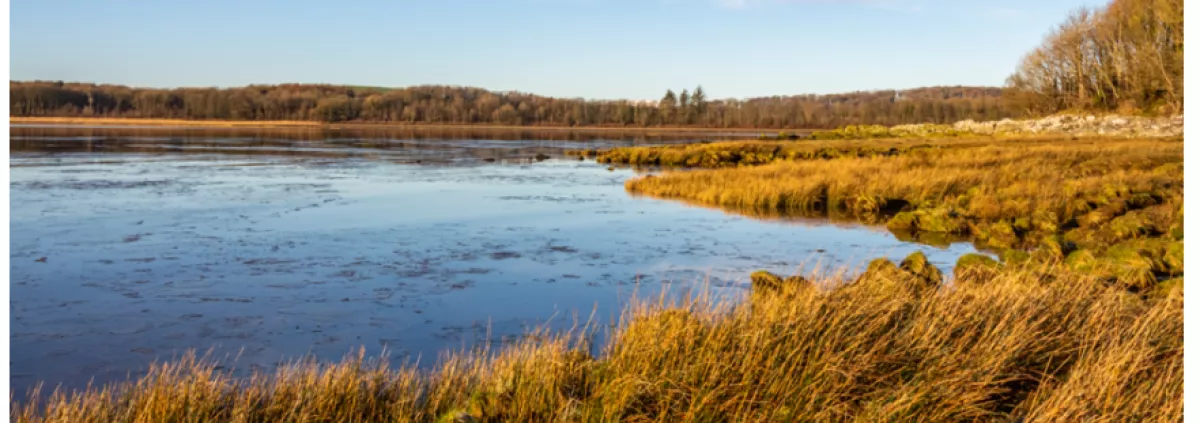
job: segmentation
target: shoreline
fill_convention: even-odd
[[[70,127],[134,128],[141,129],[318,129],[322,130],[363,129],[430,130],[482,130],[592,132],[627,132],[650,133],[658,132],[685,133],[743,134],[748,136],[762,134],[775,134],[782,132],[803,134],[815,131],[811,129],[775,129],[680,127],[624,127],[590,126],[571,127],[555,126],[527,126],[468,124],[423,124],[350,122],[333,124],[313,121],[252,121],[110,118],[42,117],[28,117],[10,116],[9,125],[48,125]]]

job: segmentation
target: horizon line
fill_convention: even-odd
[[[206,86],[175,86],[171,87],[151,86],[142,86],[113,83],[40,79],[16,80],[10,79],[10,83],[60,83],[64,84],[121,87],[140,90],[174,90],[207,89],[228,90],[258,87],[274,87],[288,85],[341,87],[387,91],[426,87],[437,87],[479,89],[493,93],[516,93],[555,99],[580,99],[588,101],[659,101],[660,98],[647,99],[623,98],[591,98],[579,96],[553,96],[515,89],[494,89],[473,85],[426,83],[401,86],[388,86],[353,84],[320,82],[295,82],[255,83],[233,86],[220,86],[216,85]],[[900,92],[923,89],[940,88],[1006,89],[1004,85],[985,85],[948,84],[944,85],[931,85],[901,88],[883,88],[817,93],[779,94],[762,96],[725,97],[713,98],[709,101],[744,100],[780,97],[824,96],[861,93]],[[665,88],[664,93],[668,90],[678,94],[683,91],[672,88]],[[695,87],[685,88],[690,91]],[[703,84],[697,86],[702,88]]]

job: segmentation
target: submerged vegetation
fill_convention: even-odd
[[[631,193],[683,200],[758,215],[849,215],[868,222],[884,222],[894,232],[907,235],[940,234],[970,237],[978,246],[1002,252],[1005,262],[1059,263],[1073,270],[1119,281],[1139,291],[1182,273],[1182,226],[1183,144],[1181,139],[1047,139],[893,141],[909,148],[885,142],[788,143],[736,142],[686,146],[621,148],[599,154],[598,161],[647,165],[678,165],[717,168],[735,166],[741,167],[651,175],[626,182]]]
[[[364,360],[360,355],[332,365],[308,361],[246,379],[232,379],[214,363],[192,358],[153,367],[149,375],[125,385],[50,395],[46,401],[13,403],[14,422],[213,421],[658,421],[1032,421],[1178,421],[1182,415],[1183,298],[1179,287],[1145,298],[1085,277],[1030,269],[1008,269],[954,280],[955,288],[940,288],[921,273],[919,256],[900,264],[872,264],[875,270],[854,281],[827,278],[797,279],[742,304],[727,304],[701,298],[686,302],[633,305],[611,336],[612,341],[595,356],[582,337],[567,334],[524,341],[495,353],[478,352],[450,355],[431,371],[388,367],[385,360]]]

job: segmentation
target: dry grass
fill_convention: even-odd
[[[695,168],[720,168],[754,166],[784,161],[796,161],[899,156],[922,151],[978,148],[996,145],[999,141],[993,137],[972,136],[968,137],[933,139],[917,137],[909,138],[897,137],[882,139],[779,141],[756,140],[752,141],[731,141],[640,147],[624,147],[605,150],[568,150],[567,155],[596,158],[599,163],[625,164],[642,167],[654,166],[670,168],[684,167]],[[1003,139],[1003,143],[1010,145],[1033,145],[1073,140],[1057,138],[1009,136]]]
[[[963,141],[939,141],[887,155],[850,154],[821,161],[803,158],[775,159],[762,166],[666,173],[629,180],[625,185],[630,193],[682,200],[757,215],[850,215],[869,222],[886,221],[891,230],[904,235],[927,233],[969,236],[981,247],[1002,251],[1014,249],[1007,257],[1016,259],[1035,258],[1050,262],[1069,261],[1073,268],[1095,274],[1104,266],[1111,275],[1141,289],[1168,277],[1182,275],[1182,230],[1183,140],[1137,139]],[[677,152],[744,148],[752,153],[773,143],[720,143],[673,149]],[[622,149],[607,154],[640,157],[647,149]],[[885,148],[886,144],[864,143],[860,150]],[[666,157],[668,149],[662,149],[657,156]]]
[[[597,162],[643,166],[716,168],[762,165],[778,161],[788,161],[858,157],[893,156],[933,147],[927,143],[918,143],[906,140],[875,140],[867,142],[830,141],[826,142],[742,141],[735,141],[643,147],[626,147],[602,151],[592,150],[567,151],[567,154],[583,157],[596,157]],[[979,140],[969,141],[964,140],[958,144],[965,145],[984,142]]]
[[[123,385],[53,394],[44,402],[13,401],[12,418],[17,422],[532,421],[646,422],[793,421],[1178,421],[1182,418],[1183,293],[1179,279],[1133,290],[1112,280],[1163,279],[1182,272],[1182,142],[1141,140],[1020,141],[1010,143],[957,141],[906,150],[902,154],[785,160],[761,166],[671,173],[629,181],[631,191],[744,210],[783,213],[841,210],[863,217],[886,215],[895,230],[965,231],[985,243],[1023,247],[1006,252],[1003,265],[980,258],[964,259],[949,286],[938,283],[942,276],[915,254],[900,264],[877,260],[855,280],[834,276],[787,279],[761,274],[749,301],[725,304],[701,297],[687,303],[643,303],[632,306],[597,356],[589,354],[587,331],[545,336],[499,350],[450,354],[434,369],[388,368],[385,361],[351,357],[341,363],[300,362],[271,373],[238,380],[218,371],[215,363],[191,358],[154,367],[150,375]]]
[[[13,402],[12,418],[19,422],[54,422],[497,421],[629,421],[637,422],[724,421],[1176,421],[1182,418],[1182,289],[1144,298],[1090,279],[1029,270],[1006,271],[940,289],[897,274],[875,273],[852,282],[818,278],[815,284],[800,282],[740,304],[723,304],[700,298],[685,304],[639,304],[631,308],[602,353],[592,358],[578,338],[565,335],[513,345],[495,354],[471,353],[451,355],[435,370],[389,369],[383,362],[353,357],[336,364],[302,362],[270,374],[237,381],[221,374],[210,362],[192,359],[156,366],[150,375],[126,385],[53,395],[44,403]]]

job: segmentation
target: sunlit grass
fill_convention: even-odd
[[[1000,263],[982,255],[961,258],[949,283],[918,254],[897,263],[877,259],[859,276],[782,277],[755,272],[753,293],[746,302],[719,302],[703,296],[681,304],[667,301],[634,303],[595,356],[587,330],[542,335],[501,349],[448,354],[430,370],[390,367],[387,360],[352,356],[338,363],[302,361],[267,374],[235,379],[212,362],[191,357],[153,367],[148,375],[125,384],[13,400],[12,418],[19,422],[298,421],[644,421],[1179,421],[1182,416],[1182,140],[969,140],[963,139],[904,146],[903,141],[839,142],[792,147],[770,142],[722,143],[657,149],[619,149],[629,163],[665,164],[663,157],[678,153],[684,160],[726,150],[771,151],[771,160],[742,163],[743,151],[732,168],[667,173],[628,181],[629,191],[764,215],[835,213],[886,222],[898,234],[940,233],[971,236],[979,245],[1002,250]],[[845,153],[804,155],[825,148]]]
[[[1118,269],[1106,274],[1141,290],[1163,279],[1182,274],[1182,196],[1183,174],[1182,140],[1133,139],[1027,140],[951,140],[927,142],[904,149],[866,141],[856,152],[896,148],[897,154],[879,155],[849,154],[843,157],[774,159],[763,165],[657,174],[636,178],[625,183],[628,192],[723,208],[752,215],[850,215],[869,222],[884,222],[897,234],[936,233],[971,237],[979,246],[1002,252],[1014,250],[1005,257],[1036,259],[1049,262],[1069,261],[1073,269],[1095,274],[1099,268]],[[781,143],[713,143],[656,150],[659,157],[704,150],[759,151]],[[607,157],[640,157],[650,150],[627,148],[606,153]]]
[[[847,158],[884,157],[896,156],[922,151],[982,147],[996,143],[996,138],[975,136],[949,139],[894,138],[890,139],[805,141],[730,141],[638,147],[624,147],[605,150],[567,150],[566,155],[584,157],[595,157],[598,162],[639,166],[715,168],[754,166],[784,161],[824,160]],[[1003,142],[1013,145],[1043,144],[1047,142],[1046,138],[1008,137]]]
[[[43,402],[15,401],[12,417],[18,422],[401,421],[972,421],[976,420],[1025,421],[1178,421],[1182,415],[1182,291],[1178,288],[1145,298],[1096,280],[1033,268],[1010,268],[938,288],[901,267],[893,272],[872,272],[855,281],[817,277],[813,283],[799,278],[738,305],[701,298],[679,304],[665,301],[633,304],[598,356],[592,356],[582,337],[566,334],[526,341],[498,351],[451,354],[431,371],[388,367],[387,361],[352,356],[340,363],[301,362],[246,379],[229,378],[211,362],[192,358],[155,366],[148,375],[128,384],[51,395]]]

